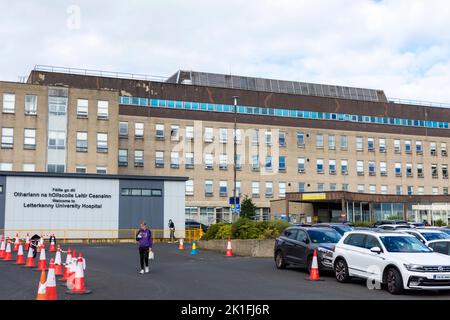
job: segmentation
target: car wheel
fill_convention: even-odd
[[[276,267],[279,269],[285,269],[287,265],[283,256],[283,253],[281,251],[277,251],[276,256],[275,254],[275,259]]]
[[[387,271],[386,278],[386,283],[388,292],[395,295],[395,294],[399,294],[403,292],[403,282],[402,277],[400,273],[397,269],[393,268],[391,268]]]
[[[349,281],[350,279],[349,275],[348,268],[346,261],[342,259],[339,259],[335,264],[334,268],[335,276],[338,282],[345,283]]]

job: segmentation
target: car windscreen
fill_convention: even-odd
[[[421,232],[421,235],[428,241],[445,239],[449,239],[450,237],[448,234],[440,232],[438,233],[425,232]]]
[[[433,252],[429,248],[416,238],[411,236],[379,236],[382,242],[388,252],[401,253],[412,253]]]
[[[328,230],[309,230],[307,231],[312,243],[336,243],[340,240],[341,236],[338,232],[332,229]]]
[[[441,231],[445,233],[449,235],[450,235],[450,229],[445,229]]]
[[[336,225],[332,227],[334,228],[334,229],[342,235],[346,232],[352,231],[353,229],[352,227],[345,225],[340,225],[338,226]]]

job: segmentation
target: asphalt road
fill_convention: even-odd
[[[65,294],[65,287],[58,285],[58,300],[79,299],[166,299],[195,300],[199,299],[240,300],[262,300],[337,299],[353,300],[362,299],[450,299],[450,292],[415,292],[400,296],[393,296],[383,290],[368,290],[364,281],[355,281],[349,284],[339,284],[330,274],[321,276],[324,281],[316,282],[307,281],[305,271],[297,269],[277,270],[272,258],[258,258],[238,257],[228,258],[221,254],[208,251],[198,250],[198,255],[192,257],[189,246],[183,251],[179,251],[176,244],[154,244],[155,260],[151,262],[150,274],[139,275],[139,259],[137,246],[131,245],[79,245],[71,246],[82,251],[87,261],[87,268],[85,274],[86,287],[93,291],[90,295],[74,296]],[[0,261],[0,299],[5,300],[35,299],[37,291],[40,272],[19,267],[10,262]],[[47,259],[55,255],[47,253]]]

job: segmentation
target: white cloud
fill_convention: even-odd
[[[1,80],[17,80],[18,75],[26,75],[35,64],[43,64],[161,75],[168,76],[180,68],[204,71],[245,75],[383,89],[391,97],[450,102],[450,19],[450,2],[443,0],[386,0],[382,1],[330,0],[214,0],[182,0],[113,2],[104,0],[53,1],[47,0],[29,3],[0,0],[0,32]],[[81,10],[81,24],[79,30],[67,28],[67,7],[78,4]]]

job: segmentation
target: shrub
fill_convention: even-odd
[[[220,228],[223,224],[221,223],[217,224],[210,225],[206,233],[203,235],[202,239],[205,240],[211,240],[216,238],[216,235]]]
[[[357,227],[370,227],[373,225],[369,222],[363,221],[357,221],[359,222],[354,222],[354,226]]]
[[[222,225],[221,225],[218,231],[215,236],[215,239],[219,240],[225,240],[231,237],[232,224],[224,224]]]
[[[231,230],[232,237],[236,239],[259,239],[261,232],[259,228],[258,230],[257,224],[256,222],[251,220],[247,218],[242,218],[237,221],[238,222],[233,223]]]
[[[404,220],[403,217],[399,216],[391,216],[387,217],[387,220],[393,221],[394,220]]]
[[[442,227],[447,226],[447,224],[441,219],[435,221],[435,226]]]

